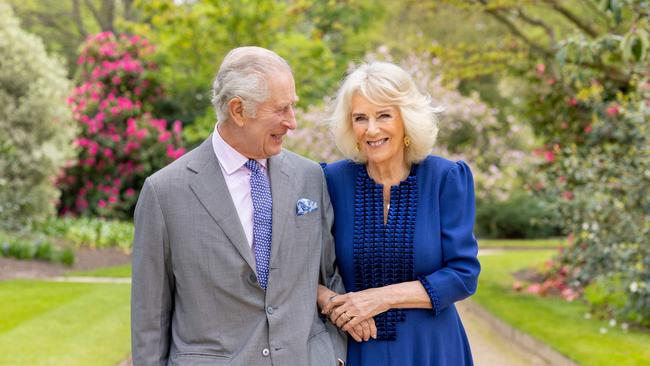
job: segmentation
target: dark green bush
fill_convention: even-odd
[[[479,238],[517,239],[530,239],[556,237],[562,235],[558,213],[554,211],[551,205],[525,192],[514,193],[507,201],[478,202],[476,216],[476,233]]]
[[[21,260],[40,260],[54,262],[59,262],[69,266],[73,264],[75,258],[74,251],[69,248],[59,249],[48,240],[38,239],[34,239],[31,237],[13,235],[9,233],[0,231],[0,240],[2,243],[0,252],[0,256],[6,257],[10,257]]]

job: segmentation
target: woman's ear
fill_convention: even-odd
[[[231,119],[238,127],[243,127],[245,119],[243,101],[240,97],[236,97],[229,100],[228,105],[228,111]]]

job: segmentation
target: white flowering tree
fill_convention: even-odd
[[[73,155],[72,140],[76,132],[65,101],[70,85],[65,76],[65,70],[58,61],[48,56],[40,39],[23,31],[8,5],[0,3],[0,228],[8,229],[23,227],[35,220],[43,219],[53,214],[59,193],[53,182],[63,166]]]

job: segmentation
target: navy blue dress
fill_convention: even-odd
[[[347,366],[407,365],[434,366],[473,365],[470,347],[454,303],[475,293],[480,267],[477,257],[477,243],[473,235],[473,225],[475,213],[473,177],[469,168],[463,161],[454,162],[438,157],[430,156],[420,163],[412,166],[409,176],[398,185],[391,187],[391,199],[387,222],[383,222],[383,186],[377,184],[368,176],[365,166],[346,160],[324,165],[324,170],[335,215],[333,231],[336,245],[337,262],[347,291],[356,291],[419,279],[429,295],[434,309],[392,309],[375,317],[378,333],[378,339],[359,343],[349,337]]]

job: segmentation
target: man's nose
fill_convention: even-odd
[[[292,130],[296,129],[297,125],[297,123],[295,117],[295,112],[293,108],[294,107],[289,107],[289,109],[287,113],[287,117],[285,120],[285,125],[288,129]]]

